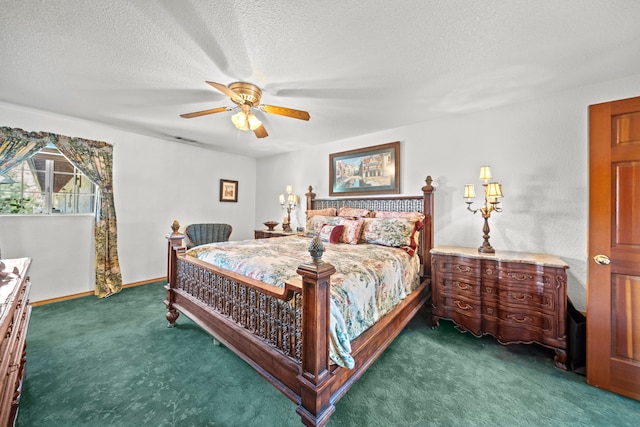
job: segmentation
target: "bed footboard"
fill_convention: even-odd
[[[334,267],[317,257],[299,266],[297,272],[301,277],[300,283],[287,283],[283,289],[221,269],[188,256],[182,243],[184,236],[178,232],[179,224],[174,222],[172,234],[167,235],[169,254],[165,303],[169,326],[175,325],[181,311],[255,368],[262,375],[299,406],[297,411],[305,425],[314,426],[325,425],[334,409],[331,397],[331,388],[326,386],[330,376],[329,341],[330,309],[330,277],[335,271]]]

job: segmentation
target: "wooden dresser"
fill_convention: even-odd
[[[27,258],[3,260],[4,266],[4,271],[0,272],[0,331],[2,339],[0,346],[0,426],[13,426],[16,418],[25,371],[26,355],[26,346],[25,342],[31,307],[28,304],[28,299],[30,284],[27,275],[31,260]]]
[[[433,325],[437,327],[439,318],[451,319],[459,327],[477,336],[491,334],[502,344],[517,343],[537,343],[555,350],[556,354],[554,360],[557,367],[566,370],[567,355],[566,318],[567,302],[566,289],[568,265],[559,258],[551,255],[498,251],[494,254],[481,254],[474,248],[447,246],[437,246],[431,250],[432,258],[432,307]]]

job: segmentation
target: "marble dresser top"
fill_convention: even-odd
[[[460,255],[472,258],[489,259],[500,261],[513,262],[518,262],[564,268],[570,268],[561,258],[553,255],[496,250],[495,254],[479,253],[477,248],[473,248],[454,246],[437,246],[431,249],[430,253],[434,254],[453,255]]]

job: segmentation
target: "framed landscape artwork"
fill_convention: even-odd
[[[330,196],[396,194],[400,194],[400,142],[395,142],[353,150],[330,154],[329,192]]]
[[[222,179],[220,181],[220,202],[238,202],[238,181]]]

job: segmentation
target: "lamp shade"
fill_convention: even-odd
[[[479,179],[482,180],[488,181],[489,180],[492,178],[491,171],[489,166],[482,166],[480,170],[480,174]]]
[[[502,191],[501,184],[500,184],[496,182],[492,182],[488,184],[487,189],[487,194],[486,192],[487,197],[499,198],[503,197]]]
[[[466,184],[464,190],[464,198],[468,199],[475,198],[476,196],[474,186],[473,184]]]

